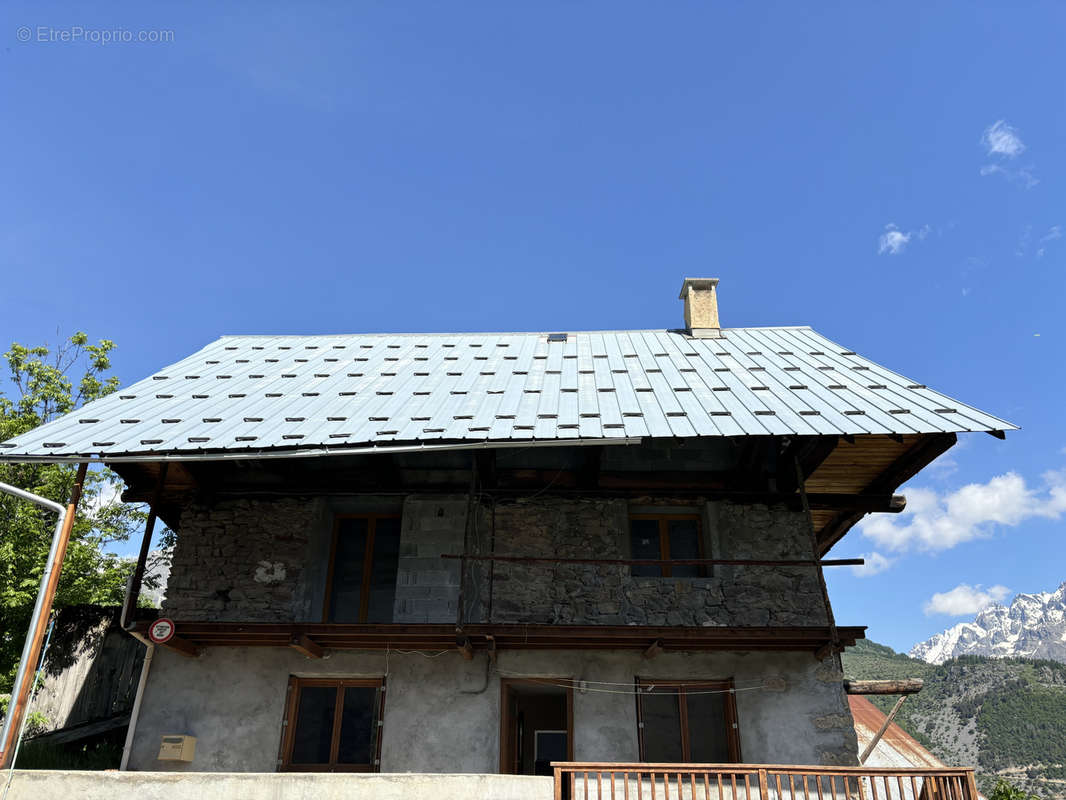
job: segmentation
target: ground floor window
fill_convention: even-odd
[[[341,680],[294,678],[290,679],[283,730],[280,763],[281,770],[340,772],[373,772],[379,769],[384,689],[383,680]]]
[[[656,763],[688,762],[693,763],[731,763],[740,761],[739,735],[732,680],[708,682],[637,680],[637,697],[641,761]]]

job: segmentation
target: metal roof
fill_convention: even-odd
[[[683,331],[654,330],[568,333],[563,342],[549,342],[547,333],[397,334],[318,336],[227,336],[154,375],[0,445],[0,460],[106,460],[286,455],[444,446],[600,443],[650,437],[694,437],[844,434],[898,434],[1008,430],[1016,427],[878,365],[804,327],[723,329],[721,339],[692,338]]]

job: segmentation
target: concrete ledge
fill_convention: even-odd
[[[118,772],[15,770],[7,800],[192,800],[201,800],[206,797],[216,800],[338,800],[356,797],[366,800],[552,800],[554,779],[547,777],[475,774],[446,774],[404,773],[378,774]],[[8,776],[4,773],[0,789]]]

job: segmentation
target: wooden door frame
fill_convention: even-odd
[[[510,693],[515,686],[530,685],[547,685],[565,691],[566,702],[567,760],[574,761],[574,726],[573,697],[572,678],[546,676],[541,678],[516,678],[500,677],[500,697],[499,774],[514,774],[513,769],[514,758],[508,758],[516,745],[512,740],[512,722],[510,708]]]

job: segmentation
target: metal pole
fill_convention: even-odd
[[[39,657],[50,612],[88,466],[86,461],[79,465],[69,503],[66,508],[59,504],[16,487],[0,483],[0,491],[34,503],[59,514],[26,639],[19,664],[8,710],[0,740],[0,768],[7,767],[11,759],[14,735],[19,731],[32,684],[33,670]]]

